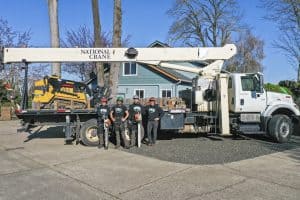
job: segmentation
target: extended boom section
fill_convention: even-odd
[[[37,63],[60,62],[124,62],[133,61],[137,62],[150,61],[193,61],[216,60],[225,60],[231,58],[236,52],[236,48],[234,44],[228,44],[223,47],[205,47],[183,48],[3,48],[0,54],[2,63],[16,63],[20,62]]]

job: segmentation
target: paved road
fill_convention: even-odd
[[[16,122],[0,122],[0,200],[29,199],[140,199],[240,199],[299,199],[300,193],[300,148],[295,148],[288,150],[239,161],[220,164],[206,165],[198,165],[170,162],[126,152],[112,149],[108,151],[85,147],[81,145],[63,145],[63,138],[59,138],[58,129],[41,130],[45,134],[52,130],[52,134],[37,135],[33,138],[24,133],[16,134]]]

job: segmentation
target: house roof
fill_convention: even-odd
[[[177,82],[179,81],[189,83],[193,82],[192,81],[192,79],[183,75],[184,74],[179,73],[174,70],[157,66],[157,65],[144,64],[142,65],[153,70],[173,80]]]
[[[191,83],[192,81],[192,79],[176,71],[176,70],[165,68],[155,65],[143,64],[146,66],[162,74],[175,81],[182,81],[187,83]],[[154,48],[161,48],[170,47],[169,45],[160,41],[156,40],[147,47]]]
[[[152,48],[150,47],[171,47],[169,45],[160,41],[157,40],[155,41],[148,46],[148,47]]]

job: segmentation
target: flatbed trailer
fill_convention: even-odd
[[[75,139],[76,144],[82,143],[88,146],[94,146],[98,144],[97,129],[97,115],[94,109],[60,109],[56,110],[52,109],[40,109],[38,110],[29,109],[25,110],[16,110],[16,116],[21,120],[22,130],[28,132],[31,127],[40,126],[59,126],[63,127],[64,132],[65,136],[65,143],[68,144],[72,143]],[[215,124],[215,127],[217,127],[217,117],[214,115],[216,114],[206,115],[202,113],[194,112],[187,111],[183,109],[176,109],[172,110],[164,110],[164,115],[160,123],[160,130],[165,131],[169,130],[178,132],[182,131],[195,132],[195,130],[187,129],[186,131],[186,126],[193,126],[200,122],[202,127],[206,124],[208,125]],[[205,132],[209,132],[206,129]]]

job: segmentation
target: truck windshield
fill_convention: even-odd
[[[241,78],[242,90],[245,91],[254,91],[259,92],[260,90],[259,82],[255,76],[242,76]]]

